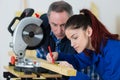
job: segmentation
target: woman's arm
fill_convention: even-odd
[[[62,61],[60,60],[65,61],[66,61],[71,64],[72,64],[75,69],[80,70],[83,68],[87,67],[87,66],[91,65],[92,62],[90,57],[86,56],[84,53],[76,54],[69,54],[59,53],[58,55],[58,59],[56,59]]]

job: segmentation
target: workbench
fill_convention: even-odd
[[[34,74],[36,73],[28,74],[24,74],[24,72],[21,72],[15,71],[13,66],[4,66],[4,68],[8,71],[3,73],[3,74],[6,79],[7,80],[11,80],[13,78],[17,80],[37,80],[35,79],[40,80],[45,80],[51,78],[59,79],[63,76],[59,74],[52,74],[46,73]]]
[[[33,73],[28,75],[26,74],[23,73],[25,72],[21,72],[15,71],[13,66],[4,66],[4,68],[8,71],[3,73],[4,74],[8,74],[6,75],[8,76],[4,75],[5,78],[7,78],[7,80],[10,80],[11,76],[13,78],[20,78],[22,80],[33,80],[37,78],[39,78],[39,80],[42,79],[40,80],[45,80],[49,78],[56,78],[54,79],[58,78],[59,79],[63,76],[61,75],[68,76],[76,76],[76,70],[72,68],[69,68],[65,66],[59,66],[61,65],[51,63],[43,59],[37,58],[36,59],[36,54],[35,50],[27,50],[26,53],[26,58],[30,58],[30,59],[35,61],[40,62],[40,67],[41,67],[48,70],[55,72],[57,74],[42,73],[38,74],[40,75],[37,74],[37,75]],[[8,54],[11,56],[15,55],[11,50]]]

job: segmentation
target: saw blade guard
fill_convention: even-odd
[[[25,52],[26,48],[30,48],[30,49],[34,48],[33,49],[37,46],[40,45],[41,41],[42,42],[44,34],[43,35],[43,30],[41,26],[42,22],[42,20],[38,18],[32,17],[26,17],[24,18],[20,21],[16,27],[14,32],[13,35],[13,50],[17,57],[19,58],[23,58],[25,56]]]

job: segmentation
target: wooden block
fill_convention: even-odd
[[[26,50],[25,56],[30,57],[36,57],[36,50]],[[8,51],[8,55],[11,56],[16,56],[13,51]]]
[[[40,75],[46,78],[62,78],[62,75],[58,74],[51,74],[47,73],[44,73],[40,74]]]

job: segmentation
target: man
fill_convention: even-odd
[[[69,17],[73,15],[73,13],[71,5],[64,1],[57,1],[53,3],[49,6],[49,8],[47,14],[44,14],[39,18],[43,20],[43,25],[42,25],[44,30],[45,38],[45,39],[42,46],[38,49],[37,50],[37,56],[38,58],[42,58],[44,59],[46,58],[46,54],[49,53],[48,48],[48,46],[50,46],[52,51],[62,52],[68,54],[66,53],[73,54],[71,53],[76,53],[74,49],[71,47],[70,42],[66,37],[64,32],[64,28],[65,24]],[[66,80],[69,78],[64,76],[62,79],[62,80]]]
[[[44,31],[45,37],[44,37],[45,39],[42,46],[41,47],[37,49],[37,57],[40,58],[46,59],[47,52],[48,53],[49,53],[48,49],[48,45],[49,47],[50,45],[52,52],[57,51],[58,53],[63,52],[61,53],[72,54],[77,52],[71,47],[70,41],[66,38],[64,28],[65,25],[67,20],[68,20],[69,17],[73,15],[73,13],[71,5],[64,1],[55,1],[57,2],[53,2],[49,7],[47,14],[43,14],[40,18],[43,20],[43,24],[42,24]],[[62,80],[66,80],[69,79],[65,77],[65,79],[63,76]],[[86,71],[87,70],[83,71],[86,72]],[[88,71],[90,71],[89,69]]]
[[[40,17],[43,21],[43,27],[45,31],[45,36],[46,40],[40,49],[37,50],[38,54],[37,52],[37,57],[41,57],[45,59],[46,55],[48,52],[48,46],[50,46],[53,52],[54,51],[55,51],[67,53],[72,53],[76,51],[70,46],[70,42],[65,36],[64,30],[64,26],[69,17],[73,15],[73,13],[71,5],[70,5],[64,1],[57,1],[53,3],[49,6],[49,8],[46,16],[46,14],[45,14]],[[48,20],[47,22],[47,18],[48,16]],[[43,54],[40,53],[44,52],[43,53]]]

